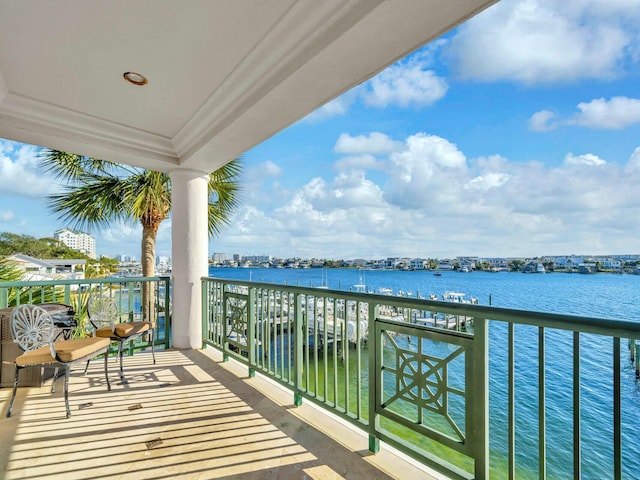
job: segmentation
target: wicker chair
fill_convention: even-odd
[[[111,341],[118,342],[118,353],[120,365],[120,374],[123,379],[123,351],[124,343],[129,342],[144,335],[149,335],[151,339],[151,348],[154,365],[156,362],[154,348],[155,328],[153,322],[145,321],[140,321],[120,322],[120,315],[119,310],[113,299],[100,295],[95,295],[90,297],[87,308],[90,322],[94,330],[95,337],[107,338]]]
[[[26,368],[39,368],[50,367],[65,370],[64,393],[67,419],[71,414],[69,404],[68,389],[71,367],[76,363],[87,362],[98,355],[104,353],[104,366],[107,389],[111,390],[107,369],[107,352],[110,343],[108,339],[95,337],[88,338],[54,341],[57,334],[53,320],[46,310],[36,305],[26,304],[16,307],[12,312],[10,322],[11,333],[15,341],[24,352],[15,359],[15,373],[13,391],[6,416],[11,417],[14,401],[16,396],[20,371]],[[55,375],[51,385],[53,393],[57,375]]]

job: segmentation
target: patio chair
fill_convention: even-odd
[[[98,355],[104,353],[104,366],[107,389],[111,390],[107,370],[107,352],[110,343],[108,339],[95,337],[55,341],[57,334],[52,317],[40,306],[29,304],[23,304],[14,309],[10,318],[10,328],[13,339],[24,352],[15,359],[15,373],[13,391],[6,416],[11,417],[14,401],[16,396],[20,371],[27,368],[40,368],[49,367],[56,368],[50,391],[54,392],[58,369],[65,369],[64,394],[67,419],[71,415],[68,396],[68,388],[71,368],[75,363],[87,362]]]
[[[95,336],[103,338],[109,338],[111,341],[118,342],[118,353],[120,365],[120,375],[123,379],[123,356],[124,344],[144,335],[149,335],[151,339],[151,348],[153,363],[156,363],[154,348],[155,348],[154,335],[155,327],[153,322],[147,321],[138,321],[120,322],[120,312],[114,300],[108,297],[99,295],[90,296],[87,309],[90,322],[93,327]]]

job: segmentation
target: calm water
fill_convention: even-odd
[[[441,295],[445,290],[454,290],[477,298],[482,305],[635,321],[640,321],[640,276],[607,274],[588,275],[555,273],[551,274],[494,273],[474,272],[470,273],[444,272],[438,278],[428,271],[401,272],[395,271],[344,269],[276,269],[210,268],[210,276],[215,277],[309,287],[327,285],[332,289],[355,290],[355,285],[366,284],[368,290],[375,292],[380,288],[391,288],[395,293],[402,291],[417,296]],[[610,339],[583,335],[581,347],[582,455],[582,478],[598,480],[612,478],[613,394],[611,361],[612,347]],[[546,338],[547,440],[548,478],[564,479],[572,477],[572,388],[570,372],[572,367],[572,335],[564,332],[548,331]],[[516,329],[516,414],[518,478],[537,478],[537,446],[538,430],[537,329],[519,325]],[[491,439],[492,464],[499,470],[504,468],[507,448],[506,430],[507,418],[506,390],[507,374],[506,325],[493,321],[490,326],[490,355]],[[623,464],[624,478],[640,478],[640,436],[634,428],[640,424],[640,390],[625,348],[623,352]]]

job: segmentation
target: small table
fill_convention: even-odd
[[[39,305],[47,311],[51,317],[55,326],[59,331],[54,339],[57,340],[62,335],[63,340],[68,340],[76,326],[77,326],[76,313],[70,305],[59,303],[47,303]]]

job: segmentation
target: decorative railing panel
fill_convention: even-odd
[[[468,453],[466,446],[465,421],[467,417],[466,401],[466,355],[473,347],[473,338],[443,334],[424,328],[409,328],[386,321],[377,321],[376,326],[376,338],[380,340],[376,353],[376,365],[380,365],[381,381],[377,383],[376,396],[377,413],[410,428],[416,428],[421,434],[426,435],[464,453]]]

